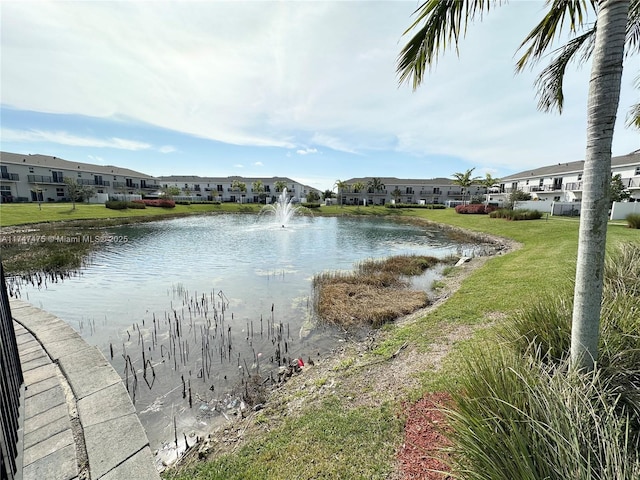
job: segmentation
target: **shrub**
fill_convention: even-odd
[[[628,224],[628,227],[631,228],[640,229],[640,214],[630,214],[625,217]]]
[[[174,200],[166,199],[144,199],[142,200],[134,200],[135,203],[142,204],[146,206],[160,207],[165,208],[175,208],[176,203]]]
[[[408,204],[398,203],[394,204],[389,203],[385,204],[385,208],[404,208],[427,209],[444,209],[447,207],[442,204]]]
[[[105,204],[106,208],[117,210],[123,210],[127,208],[127,206],[128,202],[124,201],[107,201]]]
[[[311,209],[317,209],[321,207],[321,204],[319,203],[313,203],[305,202],[307,203],[302,203],[301,206]]]
[[[144,209],[146,208],[145,204],[136,202],[134,201],[130,201],[132,202],[127,202],[127,208],[132,209]]]
[[[485,214],[493,212],[497,208],[491,205],[477,204],[470,204],[466,205],[459,205],[455,207],[456,213],[463,214]]]
[[[490,218],[501,218],[514,221],[519,220],[534,220],[542,218],[543,214],[537,210],[517,209],[513,210],[509,209],[498,209],[490,213]]]

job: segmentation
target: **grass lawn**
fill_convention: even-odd
[[[261,207],[260,205],[253,205],[225,204],[221,205],[205,204],[178,205],[174,208],[168,209],[156,207],[148,207],[144,209],[136,209],[116,210],[108,209],[103,205],[77,203],[74,211],[70,203],[43,203],[41,209],[34,202],[25,204],[0,204],[0,227],[49,222],[79,220],[92,220],[125,219],[145,217],[175,216],[208,213],[213,212],[227,212],[258,213]]]

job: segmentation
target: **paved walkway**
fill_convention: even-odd
[[[156,470],[148,440],[120,377],[98,349],[89,345],[68,324],[48,313],[19,300],[11,300],[10,304],[25,381],[23,480],[156,480],[160,478]]]

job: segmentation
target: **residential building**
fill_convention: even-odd
[[[502,178],[499,184],[489,191],[489,201],[499,203],[507,201],[510,194],[515,190],[530,194],[533,200],[563,202],[580,202],[582,198],[584,161],[575,161],[528,170]],[[628,189],[631,196],[629,201],[640,201],[640,149],[629,154],[611,158],[611,176],[620,175],[624,186]]]
[[[157,180],[163,188],[176,187],[180,189],[182,195],[192,197],[201,197],[205,200],[239,203],[274,203],[280,194],[280,187],[284,185],[287,191],[287,195],[293,203],[305,201],[308,194],[312,191],[322,194],[319,190],[295,181],[287,177],[242,177],[238,176],[222,177],[176,176],[160,176]],[[263,191],[257,191],[253,187],[256,182],[262,183]],[[244,184],[244,190],[240,186]]]
[[[487,189],[478,185],[474,185],[467,189],[453,183],[452,179],[443,178],[425,179],[400,179],[393,177],[376,177],[385,188],[375,191],[370,187],[374,177],[363,177],[361,178],[352,178],[344,182],[349,186],[346,190],[338,193],[342,198],[338,198],[337,202],[346,205],[383,205],[394,202],[408,204],[449,204],[458,202],[469,201],[473,198],[484,195]],[[360,191],[353,189],[356,184],[361,184],[365,187]]]
[[[64,160],[54,156],[23,154],[0,152],[0,192],[2,201],[19,201],[23,202],[36,201],[64,201],[69,200],[69,192],[64,178],[71,178],[76,180],[78,184],[94,187],[96,193],[114,194],[119,193],[148,193],[157,192],[159,185],[154,177],[125,168],[108,165],[98,165]]]

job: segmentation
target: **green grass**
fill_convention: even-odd
[[[240,449],[234,455],[225,455],[214,460],[178,474],[172,473],[165,474],[164,478],[174,480],[262,480],[266,479],[281,480],[317,478],[355,479],[387,479],[392,468],[396,445],[401,441],[402,423],[389,405],[383,405],[373,411],[362,408],[345,408],[337,398],[329,398],[320,405],[297,418],[288,418],[276,429]]]
[[[262,205],[252,204],[226,204],[220,205],[204,204],[176,205],[175,208],[167,209],[156,207],[148,207],[144,209],[135,209],[117,210],[107,209],[104,205],[86,204],[76,204],[76,209],[72,210],[72,205],[68,203],[43,203],[41,209],[34,203],[26,204],[0,204],[0,226],[4,227],[28,224],[78,220],[116,220],[139,219],[143,217],[168,217],[186,215],[223,212],[232,213],[258,213]]]

